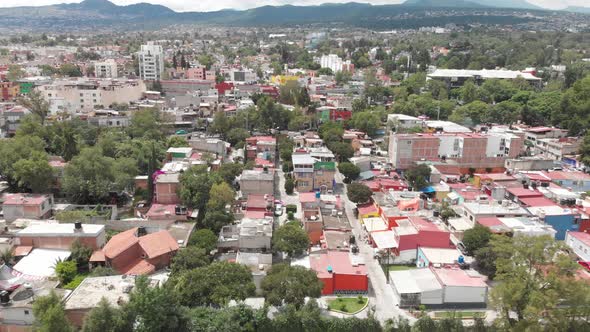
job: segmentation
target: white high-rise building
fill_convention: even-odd
[[[95,62],[94,66],[95,70],[95,76],[98,78],[117,78],[118,76],[118,70],[116,61],[113,59],[109,59],[102,62]]]
[[[148,42],[147,46],[142,44],[141,49],[138,53],[139,66],[139,70],[140,78],[144,80],[161,80],[161,75],[164,69],[164,55],[163,50],[161,45],[158,45],[153,42]]]
[[[341,58],[338,55],[334,54],[330,54],[328,55],[323,55],[320,60],[320,64],[322,68],[329,68],[335,73],[342,70],[342,66],[343,62]]]

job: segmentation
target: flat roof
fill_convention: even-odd
[[[82,224],[82,228],[79,232],[75,230],[75,224],[71,223],[64,224],[58,223],[51,223],[47,222],[45,223],[33,223],[24,229],[17,232],[17,236],[26,236],[49,237],[65,236],[84,237],[95,237],[104,231],[105,227],[104,225],[90,224]]]
[[[423,268],[419,269],[415,269],[399,271],[389,271],[390,279],[398,294],[413,294],[431,291],[442,290],[442,286],[432,271],[427,268]]]
[[[367,232],[380,231],[388,230],[388,226],[386,222],[380,217],[374,217],[372,218],[364,218],[363,221],[364,226],[367,231]]]
[[[65,300],[65,310],[86,309],[91,309],[96,307],[103,297],[111,306],[118,307],[121,301],[127,302],[129,298],[129,292],[135,287],[135,278],[129,276],[119,275],[114,276],[94,277],[86,277],[82,282]],[[159,282],[155,280],[149,279],[151,285],[154,286]]]
[[[396,233],[390,230],[385,231],[379,231],[371,232],[370,235],[377,248],[382,249],[388,249],[400,247],[396,239]]]
[[[360,275],[367,275],[367,270],[365,264],[353,256],[360,256],[351,254],[349,251],[327,251],[329,252],[309,255],[311,268],[317,273],[319,278],[331,278],[333,274]],[[332,273],[327,270],[331,267]]]
[[[457,262],[460,256],[464,256],[464,259],[468,262],[473,259],[469,257],[465,257],[458,249],[446,248],[437,248],[423,247],[419,247],[419,249],[424,255],[430,263],[435,264],[453,264]]]
[[[437,276],[440,281],[442,285],[446,286],[469,287],[487,287],[487,284],[485,282],[485,277],[473,270],[465,270],[458,268],[450,268],[432,268],[433,273]]]
[[[55,272],[54,269],[55,262],[59,260],[65,260],[70,256],[71,252],[67,250],[45,249],[41,249],[37,248],[32,250],[28,255],[24,257],[12,268],[17,271],[30,276],[45,277],[49,277],[53,276]]]
[[[569,231],[568,234],[570,236],[577,239],[578,240],[583,243],[587,246],[590,246],[590,234],[589,234],[585,232],[579,232]]]

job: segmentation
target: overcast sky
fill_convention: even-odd
[[[266,5],[282,5],[286,4],[301,5],[314,5],[326,2],[349,2],[353,0],[350,0],[266,0],[262,1],[258,0],[201,0],[197,1],[183,0],[110,0],[114,3],[121,5],[131,4],[141,2],[145,2],[164,5],[178,11],[210,11],[222,9],[244,9]],[[528,2],[547,8],[560,9],[570,6],[583,6],[590,7],[590,0],[528,0]],[[81,2],[81,0],[30,0],[26,1],[18,0],[0,0],[0,7],[21,6],[34,6],[61,3],[72,3]],[[389,4],[400,3],[404,0],[371,0],[370,2],[374,4]],[[367,2],[367,0],[359,0],[356,2]]]

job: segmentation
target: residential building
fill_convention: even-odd
[[[499,218],[495,217],[491,217],[487,218],[482,218],[478,219],[477,223],[490,229],[494,233],[498,233],[505,234],[509,233],[514,236],[518,236],[522,235],[527,236],[549,236],[555,239],[556,230],[550,225],[544,223],[535,217],[503,217]]]
[[[296,190],[301,193],[319,190],[325,193],[334,189],[334,177],[336,169],[334,162],[321,162],[314,158],[313,159],[309,153],[295,153],[292,155],[292,159],[294,170],[294,174],[296,182]]]
[[[164,53],[161,45],[158,45],[153,42],[148,42],[148,45],[141,45],[141,49],[137,54],[139,62],[139,71],[141,79],[150,81],[159,80],[162,78],[162,73],[164,70]]]
[[[387,117],[388,123],[391,122],[393,129],[400,128],[404,128],[408,129],[409,128],[422,127],[423,120],[416,117],[403,114],[389,114]]]
[[[366,294],[368,291],[368,272],[363,259],[360,255],[352,253],[348,251],[328,251],[326,252],[310,254],[305,260],[293,263],[292,264],[305,266],[316,272],[319,280],[323,283],[322,295],[341,294]]]
[[[51,216],[53,205],[53,198],[51,195],[33,194],[23,194],[20,193],[16,194],[4,194],[2,208],[4,214],[4,218],[7,222],[11,222],[19,218],[38,219],[46,219]]]
[[[257,158],[259,158],[274,162],[276,153],[276,138],[271,136],[254,136],[246,139],[246,160],[254,160]]]
[[[107,59],[107,60],[99,62],[94,62],[95,77],[102,78],[117,78],[118,76],[118,67],[117,62],[113,59]]]
[[[542,79],[535,76],[529,72],[525,72],[506,70],[489,70],[485,69],[481,70],[453,69],[437,69],[427,75],[427,79],[433,79],[445,82],[449,88],[455,88],[460,87],[468,80],[472,80],[478,85],[482,84],[485,80],[492,79],[504,79],[508,80],[523,79],[525,80],[534,86],[540,86],[542,83]]]
[[[222,140],[217,138],[213,138],[201,135],[191,134],[188,139],[190,146],[196,151],[207,152],[219,155],[220,156],[225,156],[229,148],[230,144]]]
[[[416,307],[423,305],[429,308],[485,308],[488,294],[488,287],[486,283],[486,278],[473,270],[463,270],[458,267],[450,268],[452,267],[436,268],[432,267],[430,268],[417,269],[402,271],[393,271],[389,272],[392,287],[394,291],[400,298],[400,307]]]
[[[274,194],[274,183],[275,177],[274,170],[264,169],[262,170],[244,170],[239,178],[240,190],[244,198],[247,198],[249,194],[266,195],[270,195]]]
[[[336,54],[329,54],[327,55],[323,55],[320,59],[320,66],[323,68],[330,68],[334,74],[339,71],[345,71],[354,72],[354,65],[348,60],[344,61]]]
[[[466,202],[462,205],[463,210],[461,214],[468,219],[470,224],[473,225],[481,218],[492,217],[521,217],[530,215],[529,211],[517,204],[506,200],[499,202],[494,201],[478,202]]]
[[[396,262],[409,262],[415,260],[417,256],[417,251],[419,247],[439,248],[451,248],[450,232],[435,224],[420,217],[411,216],[404,219],[395,220],[396,226],[391,228],[395,234],[396,238],[397,246],[393,251],[396,256],[395,259]],[[370,235],[380,235],[378,231]]]
[[[159,174],[155,179],[154,194],[154,199],[156,203],[165,204],[178,204],[180,200],[177,193],[179,188],[180,182],[179,178],[181,173],[176,172],[172,173]]]
[[[0,100],[3,101],[13,101],[16,99],[20,92],[20,85],[14,82],[10,82],[6,81],[7,82],[0,82]]]
[[[150,274],[169,265],[173,256],[175,255],[179,248],[176,240],[172,237],[168,231],[163,230],[147,235],[144,227],[136,227],[115,235],[109,240],[102,250],[95,251],[90,259],[90,264],[103,264],[114,269],[121,274],[134,275],[143,275]]]
[[[269,251],[271,247],[273,221],[272,217],[263,217],[261,218],[243,218],[237,224],[224,226],[219,235],[218,248],[221,250],[234,250],[264,252]]]
[[[534,148],[534,154],[540,156],[548,158],[553,160],[560,161],[566,156],[578,154],[582,140],[582,138],[576,137],[564,137],[560,138],[550,138],[538,139]]]
[[[444,162],[453,163],[467,172],[468,168],[485,169],[503,168],[505,157],[515,158],[521,151],[524,139],[511,133],[497,133],[483,134],[471,133],[425,134],[420,133],[416,134],[391,134],[389,142],[389,158],[395,168],[406,169],[420,161]]]
[[[80,222],[74,223],[39,222],[32,224],[16,233],[16,242],[18,246],[36,248],[69,250],[73,242],[78,241],[82,244],[95,250],[102,248],[106,242],[105,226],[96,224],[83,224]]]
[[[585,262],[590,262],[590,234],[583,232],[567,231],[565,238],[565,242],[573,251],[578,257],[580,261]]]

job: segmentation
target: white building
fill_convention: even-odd
[[[148,42],[147,46],[142,44],[141,49],[138,53],[139,67],[140,78],[144,80],[161,80],[161,75],[164,69],[164,55],[163,50],[161,45],[158,45],[153,42]]]
[[[349,67],[351,63],[348,59],[348,61],[343,61],[338,55],[334,54],[330,54],[328,55],[323,55],[320,59],[320,64],[322,68],[329,68],[335,73],[339,71],[343,71],[344,69]]]
[[[571,248],[581,261],[590,262],[590,234],[583,232],[570,232],[572,231],[566,233],[565,241],[567,245]]]
[[[94,64],[95,72],[95,76],[101,78],[117,78],[118,76],[118,70],[116,61],[113,59],[109,59],[102,62],[95,62]]]

